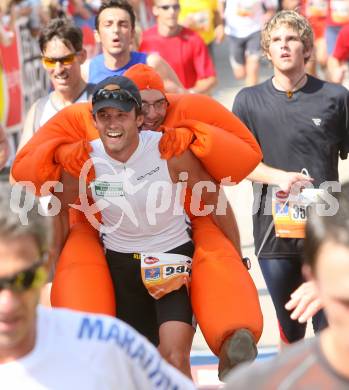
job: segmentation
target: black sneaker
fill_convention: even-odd
[[[252,333],[247,329],[239,329],[232,335],[225,340],[220,351],[219,355],[218,376],[221,381],[224,381],[224,377],[229,373],[232,368],[241,363],[249,361],[253,361],[257,355],[257,348]]]

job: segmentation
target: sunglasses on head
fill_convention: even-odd
[[[53,68],[55,67],[57,62],[64,66],[68,66],[72,64],[74,61],[77,54],[78,53],[71,53],[71,54],[61,57],[56,58],[52,57],[50,57],[42,56],[42,61],[44,65],[48,68]]]
[[[47,274],[42,261],[40,261],[29,268],[18,272],[10,277],[0,278],[0,291],[4,289],[10,290],[14,292],[23,292],[33,288],[38,288],[42,286],[45,282],[47,278]]]
[[[99,89],[93,96],[92,100],[92,104],[94,104],[100,101],[110,99],[126,102],[130,102],[133,101],[139,108],[139,104],[138,102],[135,98],[129,91],[120,89],[111,90],[103,89]]]
[[[157,7],[160,8],[164,10],[169,10],[171,7],[174,11],[178,11],[180,9],[180,5],[179,4],[176,4],[172,5],[162,5]]]

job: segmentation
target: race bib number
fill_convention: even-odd
[[[140,257],[141,265],[141,273],[143,282],[149,293],[152,296],[156,299],[158,299],[171,292],[177,290],[184,285],[189,289],[191,276],[192,259],[187,256],[177,254],[165,253],[153,253],[151,254],[141,253]]]
[[[331,19],[336,23],[344,24],[349,22],[349,0],[332,0],[330,3]]]
[[[327,6],[328,8],[327,0],[308,0],[306,3],[306,10],[305,12],[307,17],[318,17],[318,18],[322,17],[326,17],[327,13]]]
[[[311,204],[320,200],[324,191],[320,189],[305,189],[297,196],[288,197],[288,194],[278,188],[274,188],[272,198],[272,212],[275,229],[275,233],[277,237],[286,238],[305,238],[305,227],[307,219],[307,209]]]
[[[125,196],[125,195],[122,182],[111,182],[97,181],[97,180],[92,183],[92,188],[96,197],[106,198],[121,197]]]

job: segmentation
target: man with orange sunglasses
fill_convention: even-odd
[[[82,79],[80,66],[86,61],[86,51],[83,47],[83,39],[81,30],[66,19],[57,18],[52,20],[42,31],[39,37],[39,43],[42,56],[42,63],[50,80],[53,90],[50,94],[38,99],[32,106],[27,114],[19,149],[24,146],[35,132],[41,126],[61,109],[75,102],[87,101],[89,89],[87,83]]]
[[[83,36],[81,30],[66,19],[57,18],[50,21],[48,25],[43,29],[39,37],[39,44],[42,55],[42,63],[47,72],[49,78],[53,87],[53,91],[37,100],[32,106],[27,114],[19,146],[17,153],[26,144],[36,131],[40,127],[59,111],[65,107],[74,103],[87,101],[93,86],[85,82],[81,75],[81,65],[86,61],[86,51],[83,47]],[[56,216],[54,221],[55,231],[55,238],[54,243],[57,256],[60,252],[64,243],[65,232],[68,227],[65,219],[61,216]],[[40,200],[44,210],[48,210],[48,203],[51,197],[44,197]]]

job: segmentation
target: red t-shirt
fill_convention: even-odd
[[[348,24],[341,29],[338,36],[333,54],[333,58],[334,57],[340,61],[348,61],[349,59],[349,24]]]
[[[157,25],[143,32],[142,40],[139,51],[150,53],[157,53],[169,63],[178,76],[185,88],[192,88],[198,80],[210,77],[215,75],[215,69],[207,48],[200,36],[195,32],[187,28],[183,27],[178,35],[169,37],[160,36],[158,33]]]
[[[300,13],[304,15],[309,21],[313,30],[314,34],[314,39],[316,40],[322,38],[324,35],[326,24],[326,19],[328,15],[328,0],[301,0],[300,5]]]

